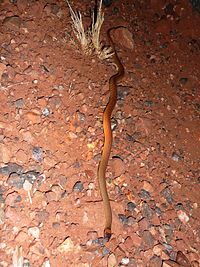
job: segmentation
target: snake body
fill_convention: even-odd
[[[98,175],[97,173],[98,178],[100,191],[102,198],[104,210],[105,217],[104,238],[108,242],[111,236],[112,216],[112,212],[106,185],[106,170],[108,163],[110,155],[112,145],[112,141],[113,137],[112,138],[111,121],[111,115],[117,101],[117,83],[124,75],[124,68],[116,52],[114,44],[110,34],[111,31],[117,28],[112,28],[107,31],[107,37],[109,41],[113,51],[113,57],[114,63],[117,68],[117,73],[110,77],[109,82],[110,97],[107,105],[104,111],[103,116],[104,143],[101,157],[98,168]]]

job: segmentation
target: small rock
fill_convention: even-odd
[[[6,182],[11,186],[15,187],[19,189],[23,187],[24,179],[20,174],[14,172],[13,174],[12,172]]]
[[[120,27],[115,30],[114,31],[112,34],[117,41],[118,39],[118,44],[119,42],[122,46],[131,50],[134,48],[134,42],[132,34],[128,29],[124,27]]]
[[[144,190],[149,193],[153,193],[154,191],[154,189],[150,182],[146,181],[143,181],[143,187],[142,185],[143,189]]]
[[[145,218],[142,218],[142,219],[138,221],[138,225],[141,231],[143,232],[144,230],[148,230],[150,226],[150,225],[149,221]]]
[[[51,215],[45,210],[41,210],[43,211],[39,211],[36,213],[36,217],[39,223],[45,222],[49,217]]]
[[[27,233],[23,231],[20,231],[15,238],[15,241],[20,244],[21,244],[26,241],[26,243],[29,239],[29,237]]]
[[[143,189],[142,188],[139,194],[138,194],[141,199],[148,200],[151,196],[149,192]]]
[[[132,239],[133,244],[137,249],[141,244],[142,240],[141,237],[139,237],[136,233],[132,233],[131,237]]]
[[[43,160],[43,150],[39,147],[33,147],[32,152],[32,156],[35,161],[40,162]]]
[[[117,265],[117,261],[116,257],[113,253],[109,255],[108,258],[107,263],[108,267],[116,267]]]
[[[26,191],[30,191],[32,189],[32,185],[28,180],[25,180],[24,184],[23,182],[23,189]]]
[[[179,81],[181,85],[185,85],[187,83],[188,79],[189,78],[180,78]]]
[[[188,216],[184,211],[180,210],[176,212],[178,213],[177,214],[180,221],[184,224],[185,224],[189,221],[189,217]]]
[[[45,106],[42,110],[42,115],[45,115],[43,116],[48,117],[50,114],[50,110],[46,107]]]
[[[160,257],[158,256],[154,256],[150,259],[148,267],[161,267],[162,265],[162,261]]]
[[[135,210],[136,206],[136,204],[132,202],[128,202],[127,205],[127,207],[128,211],[133,212]]]
[[[129,87],[125,86],[118,86],[118,90],[117,97],[118,100],[124,100],[126,96],[130,94],[130,90]]]
[[[44,246],[38,241],[36,243],[35,241],[32,245],[31,244],[29,248],[31,253],[35,254],[41,257],[44,257],[46,251]]]
[[[143,249],[147,250],[153,248],[154,244],[155,241],[153,236],[152,235],[149,231],[144,231],[143,234],[142,238],[143,240],[142,244],[143,248]]]
[[[130,260],[129,259],[128,257],[124,257],[124,259],[123,257],[120,263],[122,265],[128,265]]]
[[[112,157],[111,163],[114,174],[114,177],[113,178],[119,177],[121,175],[125,172],[125,164],[122,159],[118,157],[114,157],[113,159]]]
[[[69,237],[67,237],[58,248],[57,248],[60,253],[67,253],[69,252],[78,253],[81,249],[80,245],[74,245],[74,244],[71,238]]]
[[[23,151],[25,150],[20,149],[16,152],[15,157],[16,159],[19,163],[24,164],[28,161],[28,155]]]
[[[80,192],[84,189],[83,184],[81,181],[78,181],[78,183],[77,181],[73,187],[73,191],[76,192]]]
[[[181,157],[178,153],[174,152],[172,154],[172,159],[177,162],[182,159],[181,158]]]
[[[36,111],[31,111],[33,112],[27,112],[26,115],[27,119],[31,122],[29,123],[35,124],[39,124],[41,121],[40,113]]]
[[[45,194],[46,197],[48,202],[55,201],[59,200],[57,198],[57,197],[56,193],[51,191],[47,191]]]
[[[169,188],[170,187],[168,187],[164,188],[161,192],[161,195],[165,198],[168,203],[171,204],[173,203],[173,199],[171,191]]]
[[[29,228],[28,229],[28,234],[33,237],[37,239],[39,239],[40,233],[40,231],[38,227],[31,227]]]
[[[141,211],[143,217],[148,218],[150,220],[151,219],[153,215],[153,211],[152,210],[147,203],[143,203]]]
[[[123,214],[118,214],[118,217],[120,221],[123,225],[125,225],[129,222],[128,221],[127,217]]]
[[[104,246],[102,252],[103,257],[107,256],[108,254],[109,256],[110,250],[110,249]]]
[[[23,107],[24,103],[24,102],[23,98],[20,98],[16,100],[15,103],[16,108],[20,109],[21,108]]]
[[[15,206],[16,203],[21,201],[22,200],[20,195],[16,192],[13,192],[7,195],[5,200],[5,204],[10,206],[12,206],[10,207]]]
[[[39,175],[39,173],[35,171],[29,171],[27,172],[26,172],[20,175],[21,179],[27,180],[28,181],[32,184],[38,179]]]
[[[21,173],[22,171],[22,166],[19,165],[15,163],[9,163],[5,166],[0,168],[0,174],[7,175],[9,176],[11,173]]]

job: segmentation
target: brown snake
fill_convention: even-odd
[[[102,197],[104,209],[105,218],[104,237],[105,241],[109,241],[111,234],[112,218],[112,214],[111,207],[107,190],[106,185],[106,179],[105,175],[111,150],[112,142],[111,117],[112,112],[116,104],[117,100],[117,83],[124,75],[124,68],[116,52],[114,44],[110,35],[110,31],[117,28],[112,28],[107,31],[107,37],[113,50],[113,55],[114,63],[117,68],[117,73],[110,77],[109,81],[109,85],[110,95],[109,101],[104,111],[103,116],[104,141],[104,144],[101,159],[99,163],[98,170],[98,175],[97,173],[99,183],[100,191]]]

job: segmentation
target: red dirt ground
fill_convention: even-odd
[[[113,234],[110,242],[105,243],[102,237],[104,225],[104,216],[97,178],[97,170],[103,143],[102,114],[109,97],[108,84],[109,77],[116,71],[110,62],[99,60],[95,55],[89,56],[83,54],[73,36],[69,9],[65,1],[36,1],[26,0],[10,1],[6,0],[0,2],[0,42],[1,46],[0,61],[0,227],[0,267],[15,266],[67,267],[124,266],[135,267],[200,266],[200,216],[199,212],[200,200],[200,147],[200,14],[193,9],[189,1],[139,0],[114,1],[110,7],[103,7],[105,18],[101,33],[102,42],[107,45],[106,32],[110,27],[123,26],[127,28],[113,30],[113,37],[118,54],[125,68],[125,76],[118,86],[118,102],[113,113],[114,140],[107,173],[107,185],[113,212]],[[90,12],[94,7],[94,1],[70,1],[74,9],[81,11],[85,23],[89,24]],[[174,262],[178,251],[183,254],[190,263],[178,264]]]

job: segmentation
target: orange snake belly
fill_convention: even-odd
[[[124,75],[124,68],[117,54],[115,49],[114,44],[110,35],[110,31],[116,28],[112,28],[107,31],[107,36],[113,50],[113,55],[114,63],[117,68],[117,73],[110,77],[109,82],[110,97],[107,105],[104,111],[103,116],[104,143],[101,159],[99,163],[97,177],[98,175],[99,186],[102,199],[103,203],[105,217],[104,238],[108,242],[111,236],[112,216],[112,212],[106,185],[106,170],[111,150],[112,142],[113,136],[112,138],[111,121],[111,115],[117,101],[117,83]]]

